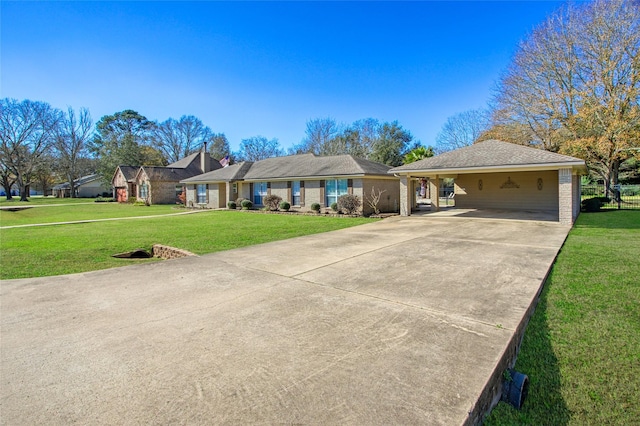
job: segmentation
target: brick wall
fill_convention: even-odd
[[[173,259],[185,257],[190,256],[194,256],[196,255],[186,250],[176,248],[159,244],[154,244],[152,247],[152,256],[164,259]]]

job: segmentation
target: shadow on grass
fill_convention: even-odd
[[[515,367],[516,370],[528,375],[530,384],[528,396],[521,409],[517,410],[505,402],[500,402],[485,420],[483,425],[567,425],[570,419],[570,413],[561,393],[561,376],[558,361],[552,347],[547,319],[547,297],[550,287],[554,285],[550,274],[541,294],[535,311],[527,327]]]
[[[604,209],[598,212],[585,212],[581,213],[576,224],[580,228],[593,228],[616,229],[640,229],[640,209],[636,210],[624,210]],[[630,219],[636,216],[637,220]]]

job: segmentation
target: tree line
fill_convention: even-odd
[[[442,152],[490,139],[498,139],[574,156],[585,160],[593,177],[604,182],[607,192],[625,174],[639,178],[640,138],[640,2],[633,0],[595,0],[589,3],[571,2],[560,8],[539,25],[518,45],[511,62],[500,78],[487,108],[465,111],[448,118],[436,140],[436,151]]]
[[[119,165],[140,166],[162,166],[178,161],[206,145],[211,156],[219,160],[229,155],[230,162],[256,161],[275,156],[305,153],[324,155],[349,154],[394,166],[402,164],[405,155],[421,144],[396,122],[383,123],[371,118],[357,121],[350,125],[338,124],[331,118],[308,120],[304,140],[287,151],[280,147],[278,140],[258,136],[242,139],[238,152],[231,152],[229,142],[224,133],[215,133],[196,116],[186,115],[177,120],[172,118],[162,122],[151,121],[135,110],[126,110],[102,117],[95,125],[88,109],[82,107],[77,111],[70,107],[65,111],[54,108],[46,102],[5,98],[0,100],[0,179],[8,199],[12,198],[11,189],[15,184],[19,189],[21,200],[27,201],[30,184],[36,184],[46,192],[55,182],[65,180],[70,183],[71,197],[75,196],[75,181],[82,176],[93,173],[99,174],[105,183],[110,183],[115,170]],[[434,154],[427,149],[416,151],[410,161]]]
[[[18,186],[21,201],[27,201],[29,185],[38,184],[45,192],[57,181],[67,180],[71,187],[71,197],[75,196],[75,180],[87,174],[98,173],[105,182],[110,182],[117,165],[139,166],[143,165],[162,166],[176,161],[201,148],[203,143],[207,142],[212,155],[218,159],[229,153],[229,143],[223,133],[214,133],[195,116],[182,116],[178,121],[172,118],[160,123],[151,121],[136,111],[126,110],[102,117],[95,125],[87,108],[81,108],[77,111],[70,107],[65,112],[52,107],[46,102],[5,98],[0,100],[0,178],[8,200],[12,198],[11,189],[14,185]]]

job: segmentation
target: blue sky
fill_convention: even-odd
[[[498,77],[508,64],[518,42],[563,2],[553,1],[308,2],[177,2],[161,1],[16,2],[1,1],[1,54],[0,97],[46,101],[55,107],[89,108],[95,122],[105,115],[132,108],[154,121],[194,114],[215,132],[225,132],[234,151],[242,139],[258,135],[278,139],[285,149],[301,141],[308,119],[327,117],[346,123],[370,117],[385,121],[397,120],[425,145],[432,145],[447,117],[466,110],[486,106]]]

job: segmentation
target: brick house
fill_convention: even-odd
[[[415,189],[419,179],[428,178],[431,191],[431,211],[440,210],[439,189],[441,179],[454,178],[455,207],[463,209],[497,209],[546,212],[563,224],[572,224],[579,214],[581,190],[579,177],[587,172],[584,160],[535,148],[494,140],[490,140],[391,169],[389,173],[400,177],[400,214],[406,216],[410,215],[415,202]]]
[[[112,179],[113,197],[118,202],[127,202],[130,197],[135,197],[137,193],[137,188],[135,182],[136,175],[140,167],[132,166],[126,166],[122,165],[117,167]]]
[[[167,166],[118,166],[112,178],[113,196],[119,202],[126,202],[133,197],[138,201],[147,202],[151,204],[173,204],[178,201],[178,197],[183,191],[183,186],[179,181],[198,175],[221,168],[221,164],[207,153],[205,144],[203,149]]]
[[[137,190],[136,196],[137,200],[147,202],[150,204],[174,204],[179,201],[178,197],[183,191],[183,186],[180,182],[185,179],[218,169],[222,167],[219,162],[212,158],[209,153],[203,151],[199,151],[167,166],[142,166],[138,169],[134,180]]]
[[[317,156],[313,154],[296,155],[270,158],[255,162],[243,162],[180,181],[187,187],[186,200],[188,206],[199,206],[209,208],[221,208],[226,207],[227,202],[242,198],[251,200],[256,207],[262,206],[264,197],[273,194],[289,202],[294,209],[303,211],[310,210],[311,204],[318,203],[323,210],[328,210],[333,202],[337,202],[338,197],[345,194],[357,195],[363,201],[362,214],[369,214],[373,211],[365,202],[366,197],[370,196],[372,189],[376,191],[384,191],[378,206],[382,212],[397,212],[399,208],[399,191],[398,178],[388,174],[389,166],[349,155],[329,156]]]

